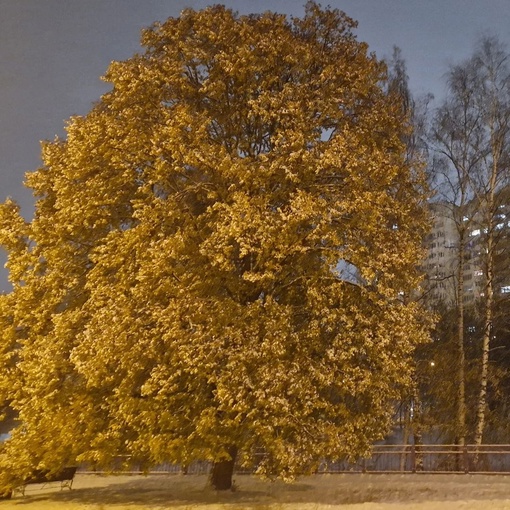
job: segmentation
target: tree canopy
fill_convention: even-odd
[[[113,85],[87,115],[69,120],[66,137],[42,145],[43,166],[26,177],[37,199],[33,221],[24,221],[15,202],[8,201],[0,207],[0,241],[7,250],[12,292],[0,298],[2,333],[0,389],[3,401],[19,412],[19,424],[4,448],[3,466],[15,474],[35,467],[53,469],[76,461],[109,467],[119,454],[148,466],[166,460],[186,464],[197,458],[218,462],[238,453],[239,462],[258,465],[258,473],[286,477],[314,469],[320,459],[361,455],[387,431],[394,400],[409,382],[412,349],[427,336],[417,305],[401,297],[417,286],[421,239],[426,225],[423,173],[406,155],[407,122],[399,99],[387,89],[386,67],[352,33],[356,23],[341,12],[309,2],[302,19],[271,13],[241,16],[221,6],[183,13],[143,31],[144,52],[123,62],[113,62],[104,78]]]

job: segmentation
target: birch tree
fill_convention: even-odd
[[[463,446],[466,440],[465,347],[464,335],[465,329],[465,311],[464,298],[465,266],[468,255],[469,233],[473,219],[472,212],[469,208],[474,196],[471,177],[478,172],[483,156],[480,152],[483,131],[478,114],[472,107],[475,92],[471,78],[473,70],[471,66],[458,66],[452,68],[448,76],[449,95],[436,112],[431,129],[431,137],[432,147],[435,152],[433,167],[441,208],[447,210],[447,214],[453,219],[457,233],[457,243],[453,248],[456,252],[456,265],[453,269],[454,288],[456,308],[456,342],[457,346],[456,375],[457,394],[456,399],[456,426],[455,443]]]
[[[186,465],[197,459],[213,462],[212,483],[218,489],[230,488],[234,460],[262,475],[288,479],[314,470],[320,460],[362,456],[389,429],[392,405],[410,383],[410,362],[414,347],[427,338],[423,318],[417,303],[403,303],[399,296],[417,285],[421,238],[426,227],[423,175],[407,157],[402,137],[408,126],[395,96],[386,92],[386,69],[353,34],[355,23],[343,13],[308,3],[302,19],[271,13],[241,16],[221,6],[189,11],[143,31],[144,53],[111,65],[105,78],[113,87],[86,116],[69,120],[66,138],[43,144],[43,166],[26,178],[37,198],[34,220],[24,222],[12,200],[0,207],[1,241],[8,250],[12,293],[0,298],[2,322],[1,391],[21,420],[2,452],[3,472],[17,477],[35,468],[54,469],[76,461],[109,467],[120,454],[145,467],[167,460]],[[346,278],[339,266],[353,267],[357,279]]]
[[[480,41],[476,50],[470,59],[452,68],[448,76],[450,89],[448,98],[438,110],[434,121],[433,138],[434,146],[440,157],[435,161],[441,168],[441,181],[444,192],[442,196],[444,204],[449,204],[450,214],[455,220],[458,235],[457,256],[457,266],[455,271],[456,287],[458,346],[458,419],[459,441],[462,445],[466,434],[464,334],[465,328],[465,287],[466,263],[480,267],[483,275],[483,289],[478,293],[482,303],[482,319],[483,323],[479,361],[479,384],[476,417],[473,438],[477,445],[482,444],[486,411],[487,384],[489,375],[489,357],[494,316],[495,262],[501,236],[507,228],[502,216],[500,206],[504,206],[504,189],[508,184],[508,154],[507,150],[510,124],[508,53],[496,38],[487,37]],[[470,309],[476,311],[475,303],[471,301]],[[477,293],[472,291],[472,297],[476,297]]]
[[[484,320],[482,344],[480,386],[477,410],[477,419],[475,433],[475,444],[480,445],[483,439],[486,411],[489,370],[489,357],[493,332],[495,294],[498,290],[495,283],[495,264],[499,240],[508,227],[505,223],[506,214],[502,214],[501,207],[506,208],[506,191],[504,187],[508,185],[510,175],[508,145],[510,141],[510,76],[509,55],[503,45],[495,38],[484,38],[473,58],[473,62],[477,69],[479,88],[476,105],[479,109],[486,132],[486,148],[483,152],[484,158],[480,173],[474,176],[475,182],[476,198],[480,208],[480,255],[485,279],[484,292]]]

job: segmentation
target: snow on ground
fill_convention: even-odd
[[[218,493],[206,487],[207,480],[205,476],[188,475],[112,476],[76,475],[72,491],[28,485],[25,497],[17,496],[13,500],[0,502],[0,510],[147,510],[162,510],[166,509],[191,510],[329,510],[337,509],[360,510],[510,510],[510,475],[437,475],[333,474],[300,479],[293,484],[264,482],[251,476],[235,476],[237,488],[235,492]]]

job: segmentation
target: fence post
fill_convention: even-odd
[[[463,445],[463,457],[464,469],[464,473],[467,474],[469,473],[469,462],[468,449],[467,445]]]
[[[416,453],[414,441],[411,445],[411,467],[412,473],[416,473]]]

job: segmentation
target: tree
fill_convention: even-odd
[[[433,138],[436,150],[442,157],[442,182],[446,187],[445,202],[450,204],[451,214],[457,224],[458,242],[458,262],[455,276],[457,284],[459,366],[459,412],[458,429],[465,431],[458,436],[463,440],[466,434],[464,391],[464,334],[465,285],[467,273],[472,280],[473,264],[480,268],[483,275],[483,288],[480,293],[483,322],[479,360],[479,387],[477,403],[477,417],[473,437],[477,445],[482,444],[487,408],[487,387],[489,379],[489,359],[496,302],[495,264],[504,239],[507,227],[502,219],[506,210],[506,194],[505,189],[508,185],[508,145],[510,130],[509,80],[508,55],[504,47],[496,38],[486,37],[480,41],[476,50],[470,59],[452,68],[449,74],[450,95],[438,111],[434,123]],[[471,306],[473,312],[477,310],[473,302]]]
[[[409,88],[406,64],[400,48],[394,46],[392,57],[388,64],[388,91],[400,99],[401,112],[410,124],[411,128],[402,138],[406,148],[406,159],[411,164],[416,161],[425,161],[427,154],[427,145],[424,141],[426,133],[427,105],[432,96],[428,95],[416,101],[413,97]],[[413,370],[413,383],[408,389],[408,394],[404,395],[404,399],[399,406],[399,413],[404,417],[400,421],[403,426],[403,443],[407,445],[411,434],[414,448],[418,453],[422,440],[422,419],[421,412],[422,406],[419,384],[420,368],[419,349],[416,349]],[[417,468],[422,469],[422,457],[417,455]],[[403,454],[401,458],[402,470],[407,455]],[[411,295],[404,295],[402,299],[407,300],[411,299]],[[416,299],[416,288],[413,293],[412,298]]]
[[[475,443],[480,446],[484,434],[489,373],[489,358],[493,329],[496,287],[495,283],[495,265],[499,243],[506,228],[501,228],[502,222],[501,207],[506,208],[506,200],[502,203],[501,198],[506,199],[506,193],[501,193],[510,181],[508,144],[510,140],[510,70],[508,53],[502,44],[495,38],[484,38],[473,58],[474,64],[479,66],[479,92],[476,105],[486,127],[486,146],[481,174],[474,176],[476,180],[476,199],[480,204],[480,227],[481,243],[480,247],[484,279],[484,320],[482,346],[480,389],[477,410],[477,423],[475,431]]]
[[[37,198],[35,219],[24,223],[12,201],[1,206],[1,241],[8,250],[12,293],[1,298],[4,344],[1,387],[22,422],[7,443],[3,460],[5,471],[17,474],[38,467],[52,470],[75,461],[110,467],[119,454],[145,466],[167,460],[187,464],[197,458],[214,462],[212,485],[221,490],[230,487],[234,460],[253,467],[261,448],[265,455],[256,463],[259,474],[288,478],[314,470],[320,459],[361,456],[388,430],[394,401],[410,382],[410,361],[415,345],[426,338],[425,322],[416,303],[403,303],[400,296],[416,286],[421,237],[426,226],[423,173],[406,157],[403,134],[408,128],[396,97],[385,92],[386,69],[351,32],[356,23],[337,10],[323,9],[311,1],[302,19],[270,13],[242,17],[221,6],[183,13],[143,32],[144,54],[112,64],[105,78],[114,86],[86,116],[70,119],[66,139],[43,144],[43,167],[26,177]]]
[[[449,94],[437,111],[433,120],[430,139],[436,154],[433,167],[438,186],[441,208],[447,210],[446,215],[453,219],[457,233],[457,241],[454,247],[456,255],[456,265],[453,269],[453,277],[455,289],[457,354],[456,367],[457,376],[455,385],[457,389],[456,403],[457,409],[457,420],[455,439],[456,444],[464,445],[467,433],[466,426],[465,319],[464,288],[470,229],[474,220],[471,206],[474,197],[472,175],[479,171],[482,157],[481,150],[481,141],[483,137],[483,128],[476,113],[471,109],[474,92],[469,76],[473,70],[470,66],[457,66],[452,68],[448,76]]]

